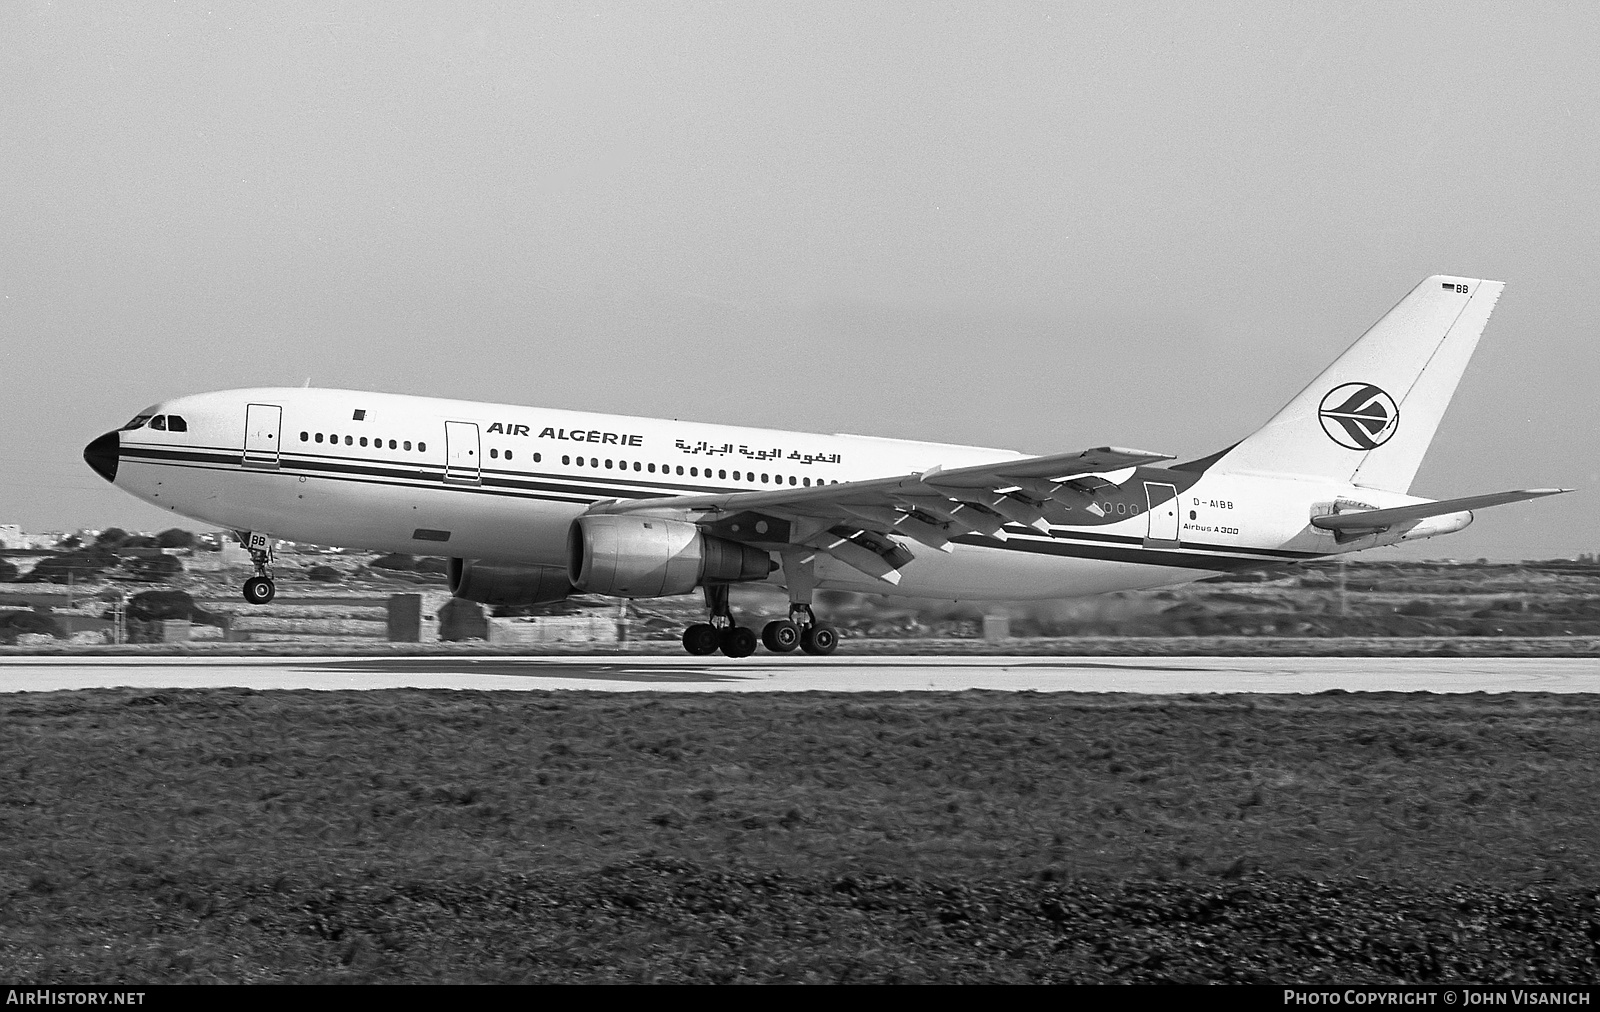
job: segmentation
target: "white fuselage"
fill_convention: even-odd
[[[528,565],[565,566],[571,522],[597,501],[745,491],[852,481],[1021,458],[1013,451],[845,435],[827,435],[342,390],[276,388],[216,392],[172,399],[143,413],[183,418],[184,430],[124,429],[114,483],[153,505],[221,527],[307,543]],[[916,557],[893,587],[824,555],[817,559],[819,587],[947,599],[1019,599],[1064,597],[1175,584],[1246,566],[1292,561],[1393,543],[1408,535],[1392,533],[1336,544],[1333,534],[1313,529],[1308,519],[1339,499],[1379,508],[1427,501],[1313,478],[1213,473],[1181,466],[1116,472],[1098,504],[1105,517],[1083,513],[1083,524],[1052,527],[1049,535],[1013,524],[1005,539],[963,538],[947,553],[908,543]],[[1179,507],[1174,535],[1171,516],[1151,509],[1152,487],[1177,487]]]

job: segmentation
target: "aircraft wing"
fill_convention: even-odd
[[[1067,524],[1066,512],[1075,507],[1099,512],[1092,499],[1095,489],[1115,482],[1107,474],[1167,459],[1173,455],[1115,447],[1102,447],[1078,452],[1019,458],[951,469],[934,468],[918,473],[852,482],[805,487],[595,503],[590,513],[689,512],[708,534],[775,550],[797,546],[822,552],[890,584],[899,583],[899,570],[914,557],[895,537],[904,537],[946,552],[953,537],[975,532],[1004,540],[1004,524],[1015,522],[1047,531],[1051,522]]]
[[[1310,524],[1321,529],[1337,531],[1369,531],[1384,530],[1396,525],[1442,515],[1564,493],[1573,490],[1555,488],[1518,490],[1384,509],[1356,511],[1313,517]]]

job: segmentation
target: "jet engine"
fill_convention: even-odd
[[[767,552],[706,535],[693,523],[650,517],[609,515],[580,516],[570,529],[568,579],[581,592],[637,598],[685,594],[699,585],[764,580],[777,566]]]
[[[455,597],[487,605],[522,606],[563,600],[574,591],[562,567],[492,564],[470,559],[451,558],[448,565],[448,587]]]

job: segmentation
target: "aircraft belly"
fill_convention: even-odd
[[[224,473],[206,468],[164,466],[127,461],[117,484],[150,503],[225,529],[263,531],[279,539],[314,544],[413,554],[495,559],[502,562],[565,566],[570,521],[585,509],[583,504],[533,501],[487,493],[476,487],[417,485],[390,486],[274,471],[231,470]]]

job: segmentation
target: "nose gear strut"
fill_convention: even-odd
[[[249,553],[256,575],[244,582],[243,595],[246,602],[255,605],[266,605],[275,598],[275,583],[273,578],[274,542],[269,536],[254,532],[237,531],[236,536]]]

